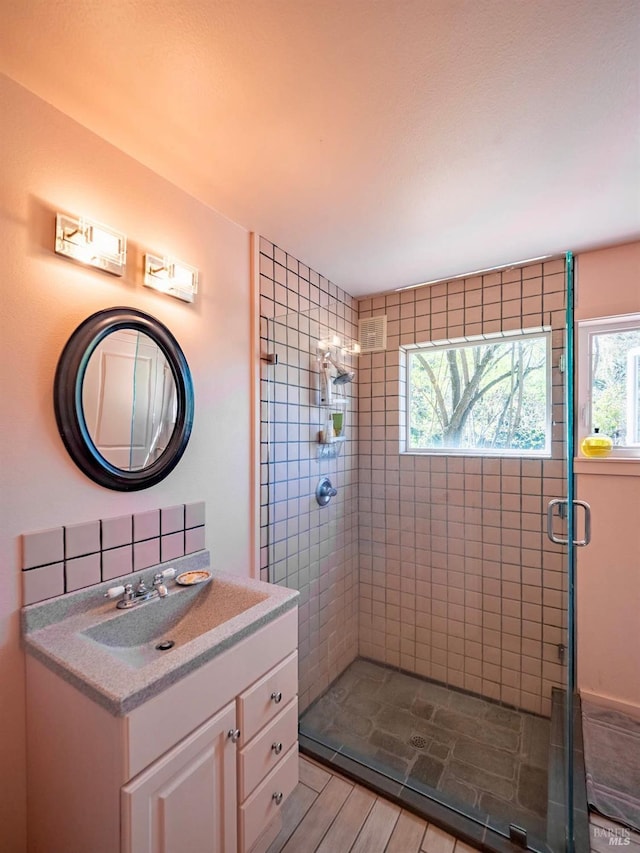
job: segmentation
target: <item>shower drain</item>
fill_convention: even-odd
[[[409,738],[409,744],[415,748],[419,749],[423,749],[426,747],[427,743],[426,739],[423,736],[415,735]]]

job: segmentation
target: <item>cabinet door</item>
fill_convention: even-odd
[[[229,731],[235,729],[235,708],[232,702],[122,788],[121,800],[122,818],[122,853],[235,853],[237,844],[236,747],[229,737]]]

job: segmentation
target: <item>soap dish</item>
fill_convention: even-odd
[[[196,571],[187,571],[177,576],[176,583],[180,585],[193,585],[203,583],[211,580],[212,576],[210,572],[202,570],[198,570]]]

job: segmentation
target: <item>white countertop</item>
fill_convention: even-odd
[[[286,588],[212,570],[213,580],[199,587],[180,587],[169,581],[169,596],[165,599],[154,599],[128,611],[116,609],[116,601],[103,598],[107,588],[144,577],[146,582],[154,573],[170,566],[181,572],[209,567],[209,553],[204,551],[131,575],[23,608],[22,621],[25,650],[81,691],[115,715],[126,714],[200,666],[296,605],[300,593]],[[110,651],[109,647],[92,639],[85,632],[116,619],[126,634],[126,618],[135,614],[151,622],[162,614],[163,603],[176,596],[188,596],[197,605],[189,619],[202,619],[202,632],[194,638],[181,641],[179,628],[167,630],[177,637],[175,646],[168,651],[150,654],[162,635],[139,647],[150,662],[127,663],[128,646]],[[191,606],[187,598],[173,599],[171,605]],[[208,621],[216,609],[215,627],[207,629]],[[248,603],[248,608],[233,616],[238,609]],[[225,607],[232,616],[225,618]]]

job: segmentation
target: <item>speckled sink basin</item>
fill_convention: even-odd
[[[299,592],[282,587],[213,570],[211,582],[194,586],[179,586],[169,581],[169,595],[162,599],[153,599],[129,610],[117,610],[115,600],[105,600],[104,595],[108,588],[126,582],[137,583],[141,576],[149,587],[155,573],[171,566],[178,572],[209,568],[209,553],[202,551],[130,575],[25,607],[22,611],[23,638],[26,651],[113,714],[124,715],[297,605]],[[164,640],[173,640],[173,646],[164,652],[155,647]]]
[[[82,636],[106,648],[109,653],[135,668],[147,665],[159,656],[173,654],[176,649],[244,612],[267,598],[268,594],[250,589],[242,590],[236,585],[217,578],[210,583],[185,589],[175,589],[164,598],[156,598],[130,609],[117,610],[113,604],[114,617],[80,632]],[[171,648],[164,650],[157,649],[157,644],[172,642]]]

